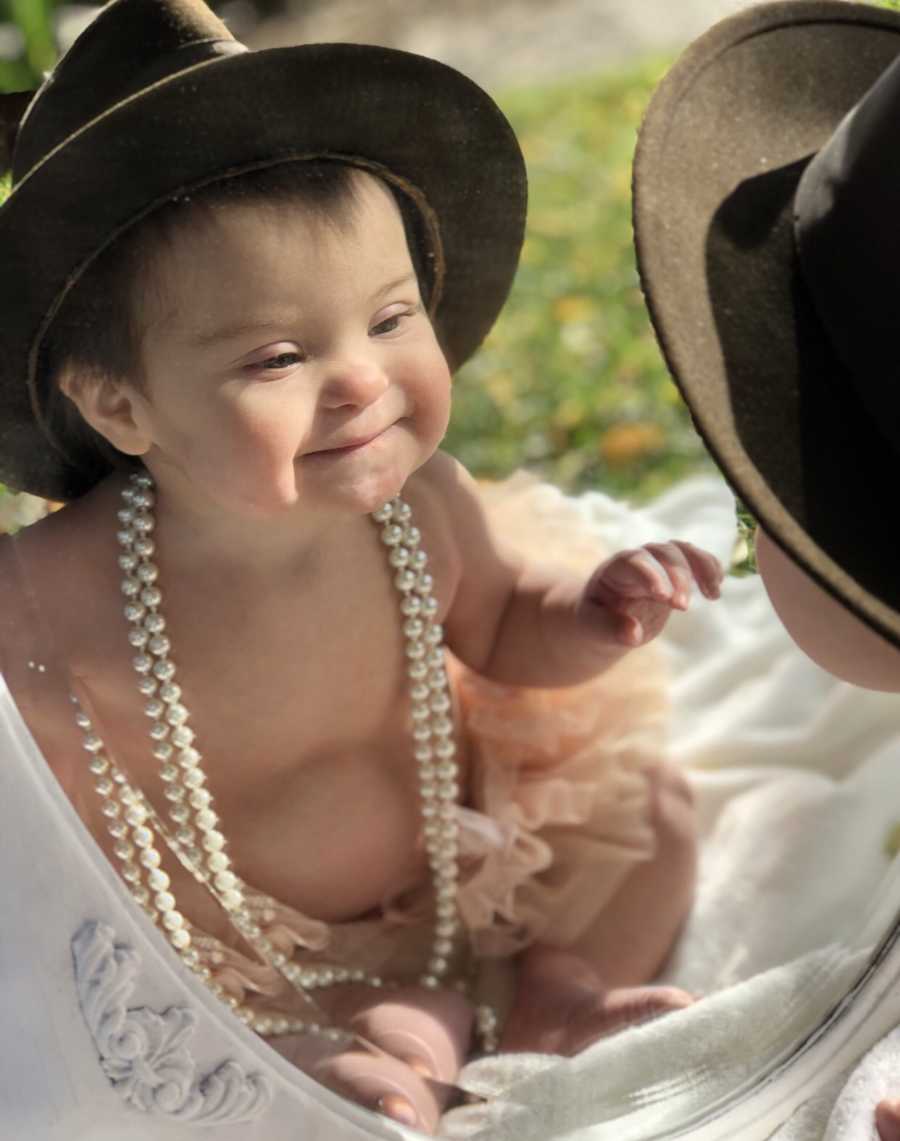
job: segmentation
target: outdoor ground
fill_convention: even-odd
[[[263,22],[252,35],[253,46],[269,46],[306,41],[352,41],[377,43],[429,55],[457,67],[493,92],[580,73],[588,73],[633,61],[638,56],[676,50],[718,20],[747,6],[747,0],[411,0],[303,0],[295,4],[291,15]]]

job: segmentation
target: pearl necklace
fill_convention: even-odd
[[[359,968],[305,968],[277,950],[255,921],[246,904],[244,884],[234,872],[207,783],[171,658],[154,555],[153,480],[144,473],[132,475],[122,493],[124,506],[118,511],[120,555],[129,643],[137,652],[132,661],[150,725],[153,755],[159,762],[172,828],[163,823],[142,791],[111,761],[87,714],[73,697],[92,772],[124,878],[137,902],[163,930],[186,965],[246,1023],[262,1034],[319,1033],[337,1041],[350,1040],[353,1034],[319,1022],[257,1015],[219,985],[193,945],[189,925],[177,908],[156,842],[154,827],[183,866],[213,894],[243,937],[265,963],[279,971],[320,1017],[322,1013],[307,993],[315,988],[353,981],[381,988],[384,980]],[[413,752],[417,763],[424,839],[434,886],[436,914],[432,949],[419,985],[435,990],[446,976],[459,927],[456,904],[458,836],[456,809],[459,788],[449,687],[444,660],[442,627],[434,620],[438,609],[424,551],[409,505],[397,497],[371,514],[387,552],[400,600],[411,701]],[[496,1049],[496,1016],[489,1006],[479,1006],[475,1022],[485,1050]]]

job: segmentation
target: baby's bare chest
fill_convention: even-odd
[[[417,774],[412,749],[406,652],[398,594],[374,560],[325,590],[309,588],[253,601],[170,591],[165,612],[172,657],[215,804],[237,870],[247,883],[304,912],[333,922],[363,914],[391,895],[421,881],[427,869],[421,845]],[[126,624],[115,605],[109,621],[94,626],[94,642],[78,647],[79,672],[87,679],[100,730],[112,750],[162,815],[168,810],[131,659]],[[228,936],[218,907],[175,866],[170,872],[185,914],[211,933]],[[74,774],[76,806],[110,856],[112,847],[86,771]],[[58,724],[47,737],[72,742],[71,730]]]

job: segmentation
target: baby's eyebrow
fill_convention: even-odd
[[[417,284],[417,278],[415,272],[412,270],[395,279],[394,279],[382,286],[372,295],[373,299],[379,298],[385,294],[403,286],[411,284]]]
[[[274,332],[283,330],[285,326],[284,322],[260,321],[244,321],[213,329],[193,332],[185,339],[193,346],[203,347],[224,340],[229,340],[253,333]]]
[[[296,315],[292,315],[281,321],[261,320],[252,320],[242,321],[211,329],[193,331],[185,338],[191,346],[204,347],[221,341],[232,340],[246,335],[270,332],[281,332],[296,320]],[[401,287],[418,282],[414,271],[409,271],[379,287],[371,296],[371,300],[375,301]]]

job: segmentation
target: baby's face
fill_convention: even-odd
[[[357,175],[358,196],[345,215],[323,221],[293,204],[233,204],[204,215],[175,243],[162,250],[146,291],[142,351],[145,385],[136,405],[147,446],[142,457],[161,487],[202,509],[215,505],[243,515],[276,516],[296,506],[305,511],[366,513],[398,493],[409,475],[433,453],[447,428],[450,374],[421,299],[399,212],[386,187],[367,175]]]
[[[865,688],[900,693],[900,651],[874,632],[806,575],[760,528],[756,538],[757,563],[772,604],[780,619],[799,647],[822,668],[841,679]]]

